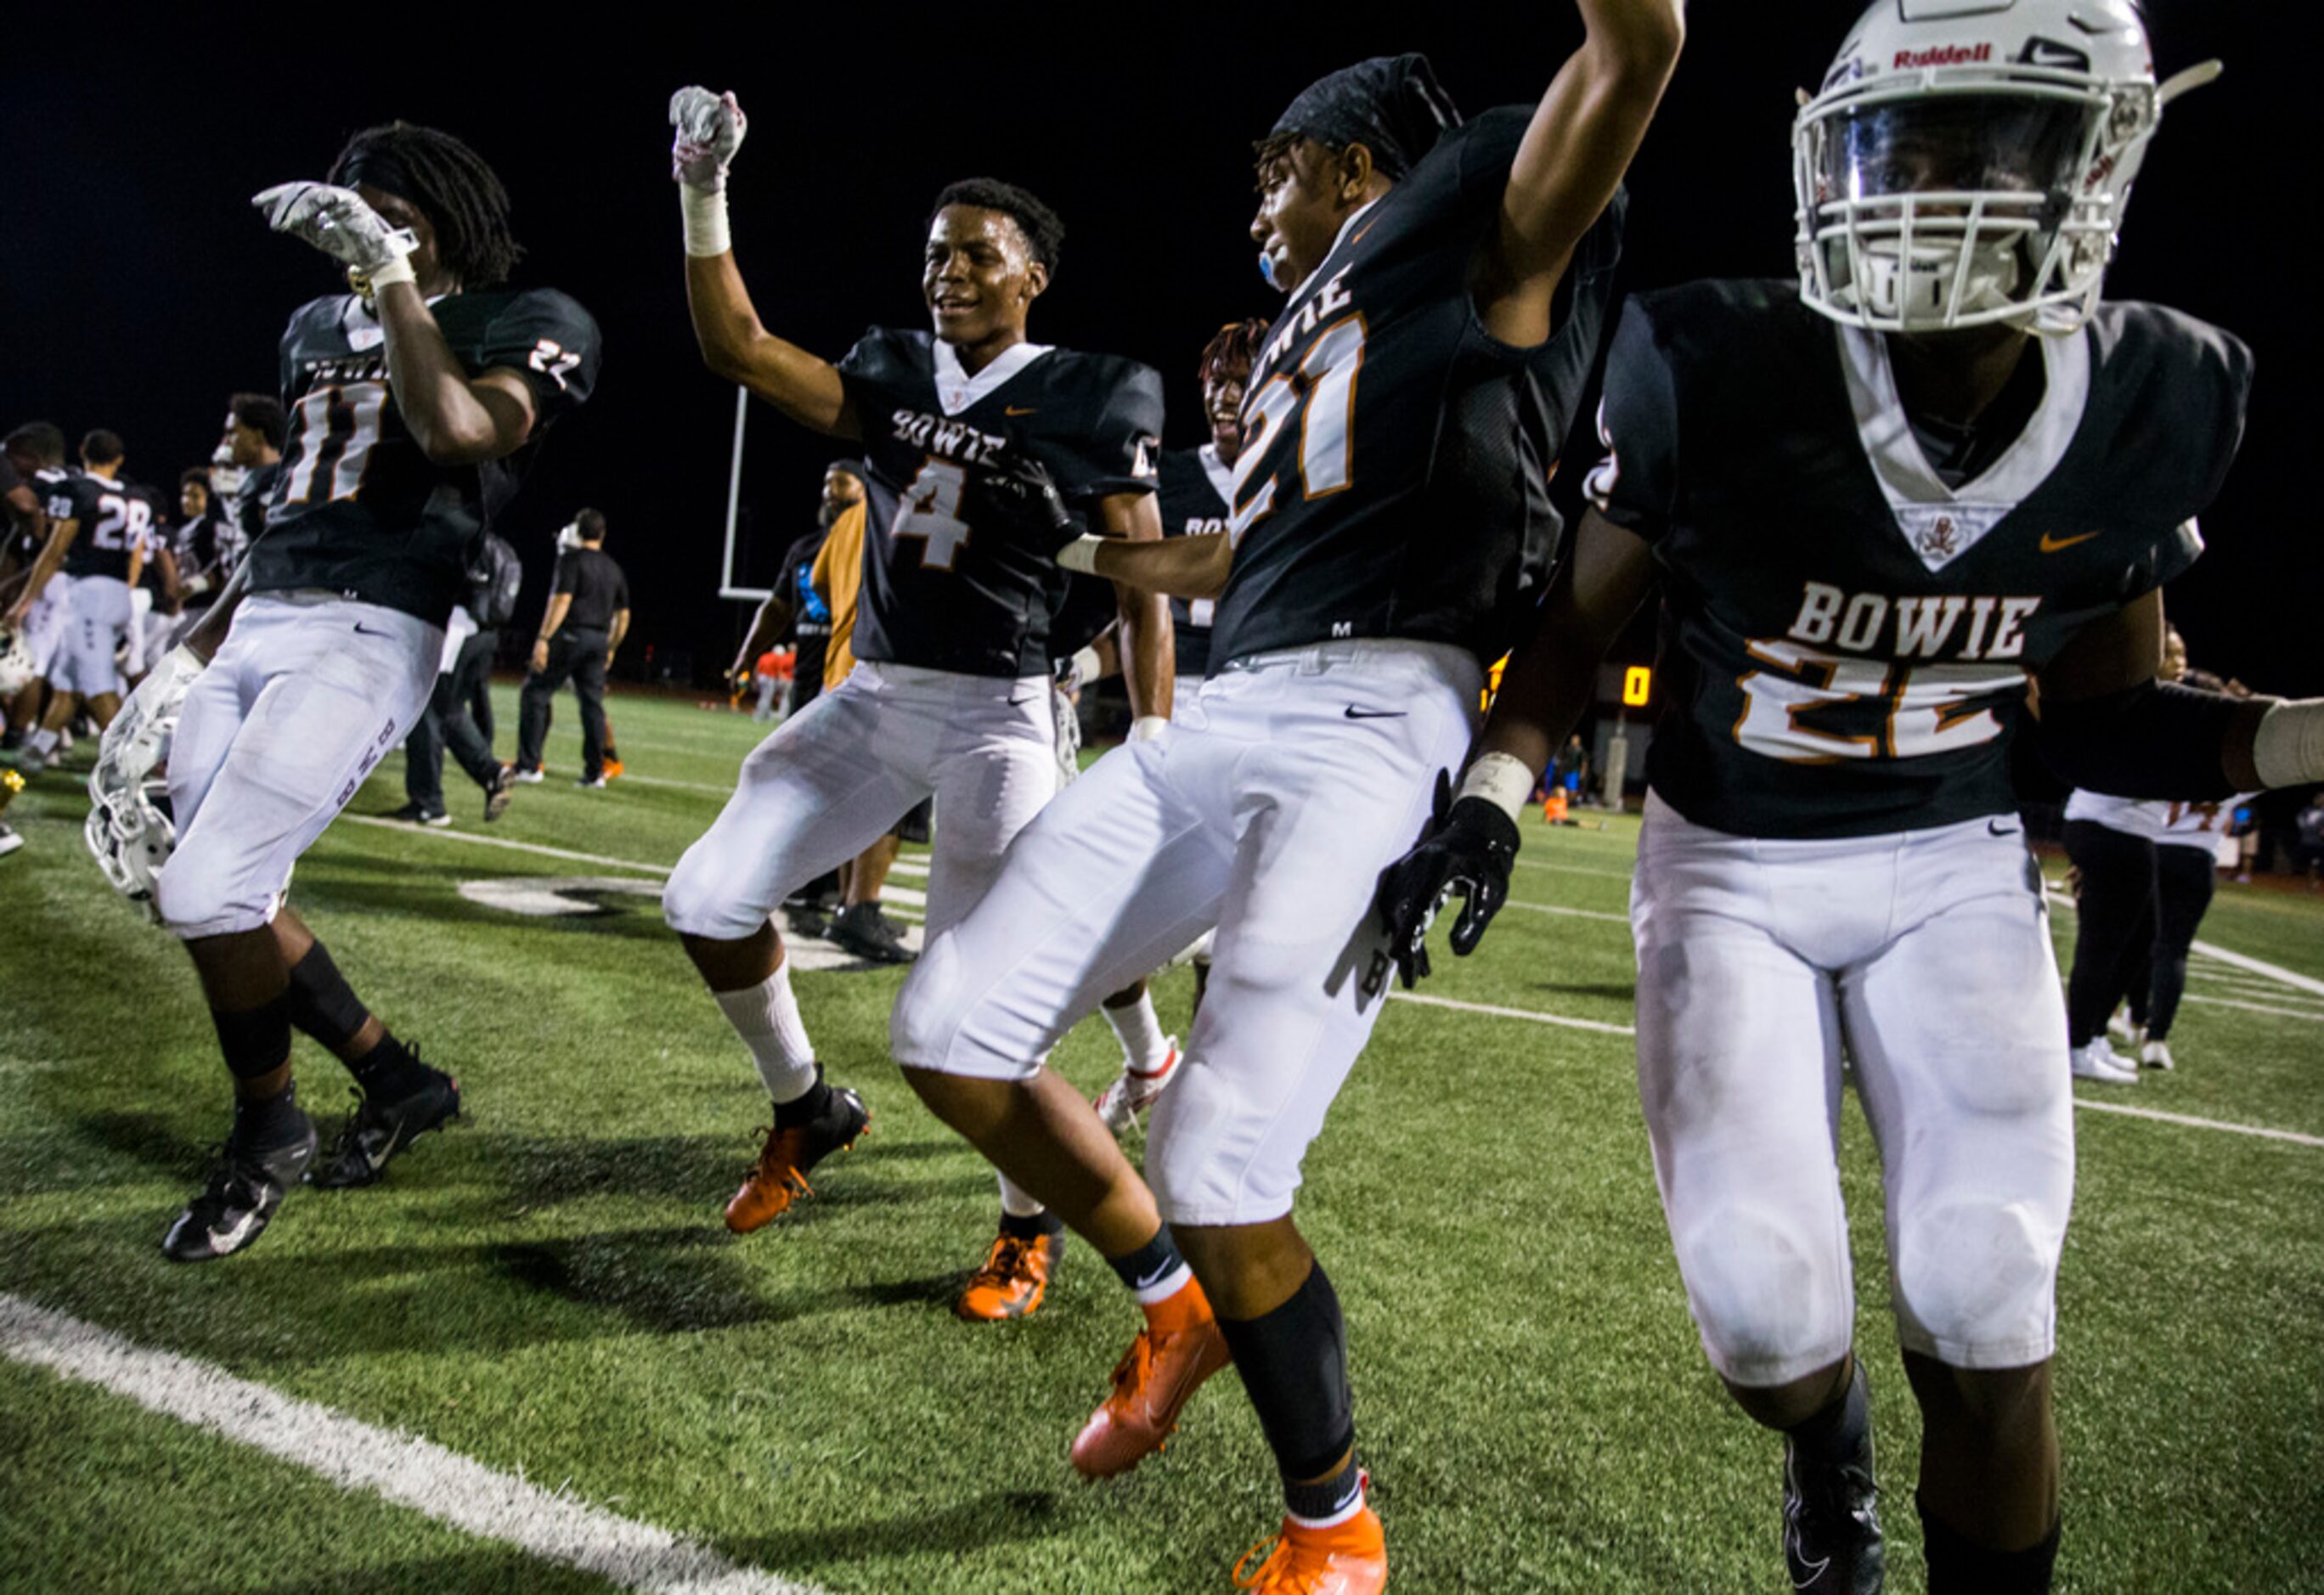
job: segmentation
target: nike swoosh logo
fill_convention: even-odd
[[[355,622],[354,629],[357,634],[379,637],[385,637],[392,634],[381,631],[368,630],[359,622]]]
[[[1036,413],[1038,407],[1026,407],[1004,406],[1004,416],[1016,417]]]
[[[1998,821],[1991,821],[1988,825],[1988,834],[1995,836],[2015,835],[2019,834],[2018,828]]]
[[[1353,720],[1363,720],[1395,717],[1405,717],[1408,711],[1388,711],[1361,710],[1351,705],[1343,710],[1344,717]]]
[[[2061,539],[2045,532],[2039,540],[2040,552],[2045,553],[2055,552],[2102,535],[2098,530]]]
[[[375,1157],[366,1151],[363,1155],[372,1172],[376,1173],[392,1157],[401,1139],[401,1129],[399,1126]]]
[[[220,1252],[231,1251],[240,1244],[255,1223],[257,1216],[255,1212],[246,1213],[226,1231],[210,1230],[207,1235],[214,1250]]]

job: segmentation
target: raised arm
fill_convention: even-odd
[[[672,171],[682,202],[689,313],[705,363],[714,373],[748,387],[792,419],[820,432],[851,440],[862,433],[836,366],[768,332],[761,321],[733,260],[724,194],[727,170],[747,131],[747,121],[732,92],[720,96],[691,86],[674,94],[669,110],[674,132]]]
[[[1559,70],[1537,107],[1516,156],[1498,227],[1478,261],[1475,299],[1488,329],[1506,343],[1530,347],[1551,336],[1553,298],[1575,246],[1609,203],[1642,140],[1676,63],[1684,38],[1683,0],[1577,0],[1588,31],[1583,42]]]

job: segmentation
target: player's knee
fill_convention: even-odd
[[[765,910],[743,901],[732,871],[700,840],[685,853],[667,880],[660,900],[667,925],[684,935],[724,940],[737,940],[754,935],[766,917]]]
[[[1950,1365],[1968,1368],[2010,1367],[2039,1361],[2050,1354],[2055,1284],[2063,1229],[2062,1214],[2050,1215],[2030,1200],[1982,1192],[1926,1207],[1903,1222],[1894,1240],[1892,1262],[1897,1305],[1906,1344]]]
[[[154,880],[154,908],[164,926],[180,936],[201,936],[254,929],[266,922],[273,893],[256,890],[242,872],[228,868],[207,849],[180,847],[163,866]]]
[[[945,933],[929,941],[914,964],[890,1013],[890,1053],[921,1091],[920,1074],[943,1071],[964,1018],[959,952],[955,937]]]
[[[1807,1213],[1795,1214],[1729,1202],[1673,1237],[1681,1269],[1706,1352],[1721,1376],[1745,1387],[1781,1384],[1833,1361],[1849,1344],[1852,1311],[1845,1264],[1833,1227]]]

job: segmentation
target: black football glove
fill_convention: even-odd
[[[1425,938],[1437,913],[1456,890],[1465,900],[1450,938],[1457,955],[1471,954],[1508,896],[1511,871],[1521,838],[1516,825],[1499,807],[1487,799],[1471,796],[1452,803],[1450,772],[1439,771],[1430,828],[1412,850],[1380,873],[1375,908],[1389,936],[1390,953],[1403,985],[1409,990],[1431,971]]]
[[[973,486],[983,505],[994,512],[1013,535],[1050,557],[1082,535],[1083,528],[1067,506],[1053,475],[1035,455],[1014,446],[978,471]]]

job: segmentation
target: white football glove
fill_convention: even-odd
[[[172,650],[129,696],[104,733],[88,784],[93,798],[99,802],[140,789],[146,777],[167,755],[178,716],[189,687],[207,665],[190,648],[181,645]]]
[[[723,192],[729,166],[747,132],[747,119],[732,91],[718,96],[697,85],[678,90],[669,101],[669,118],[673,128],[672,174],[675,180],[705,194]]]
[[[415,281],[409,257],[419,247],[417,236],[408,229],[392,226],[353,189],[309,181],[280,184],[254,196],[252,201],[273,230],[297,236],[341,263],[364,285],[374,290],[392,282]]]

